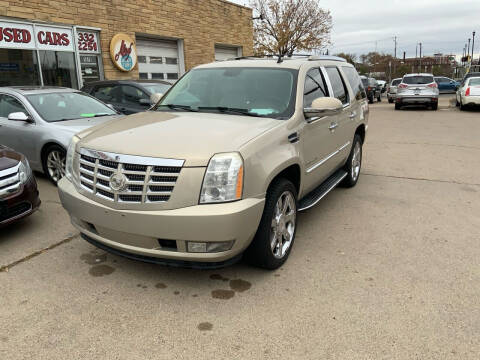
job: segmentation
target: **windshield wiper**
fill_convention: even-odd
[[[216,107],[198,107],[198,110],[216,110],[222,113],[231,113],[244,115],[256,117],[264,117],[264,115],[262,115],[255,113],[250,112],[248,109],[236,108],[218,106]]]
[[[116,115],[116,114],[100,113],[98,114],[96,114],[91,117],[96,117],[111,116]]]
[[[159,105],[159,107],[167,107],[173,110],[184,110],[188,111],[197,112],[197,110],[193,109],[189,106],[188,105],[172,104],[161,104],[163,105]]]

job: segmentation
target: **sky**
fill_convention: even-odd
[[[331,38],[333,44],[329,48],[330,55],[341,52],[360,54],[376,51],[393,54],[394,50],[394,37],[397,36],[397,56],[402,58],[404,50],[407,57],[414,57],[417,43],[422,42],[422,54],[431,55],[435,53],[454,54],[461,55],[465,45],[472,36],[472,31],[477,30],[475,50],[476,56],[480,57],[480,0],[319,0],[320,6],[331,11],[333,19],[333,26]],[[248,4],[249,0],[232,0],[242,5]]]

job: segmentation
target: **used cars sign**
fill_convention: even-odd
[[[49,50],[60,51],[74,51],[73,44],[72,30],[69,28],[46,26],[34,26],[29,24],[6,22],[0,22],[0,48],[29,49]]]

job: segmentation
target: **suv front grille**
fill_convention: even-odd
[[[80,149],[79,172],[80,183],[83,189],[103,199],[115,202],[132,204],[149,203],[161,203],[169,200],[181,171],[184,161],[180,160],[153,158],[107,153],[86,149]],[[112,189],[110,179],[115,174],[124,175],[124,186],[118,191]]]

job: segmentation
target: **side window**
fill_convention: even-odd
[[[22,112],[28,115],[28,113],[24,106],[15,98],[11,96],[3,94],[1,94],[0,97],[0,117],[7,118],[9,114],[16,112]]]
[[[342,69],[348,80],[357,100],[360,100],[366,98],[366,93],[362,84],[362,82],[355,68],[348,66],[343,66]]]
[[[313,101],[317,98],[324,97],[328,97],[328,93],[325,81],[323,76],[319,68],[315,68],[308,71],[306,75],[304,91],[304,107],[306,108],[311,106]]]
[[[333,92],[333,96],[338,99],[344,104],[348,104],[349,100],[348,92],[342,77],[341,76],[338,69],[335,67],[327,67],[326,70],[332,86]]]
[[[99,86],[101,87],[97,87],[92,93],[92,96],[99,99],[100,100],[107,103],[111,102],[115,102],[114,95],[113,97],[114,93],[112,91],[114,87],[115,86]]]
[[[139,89],[135,87],[127,85],[122,85],[122,97],[121,102],[128,105],[133,106],[137,106],[141,105],[139,100],[144,99],[149,100],[149,96]]]

